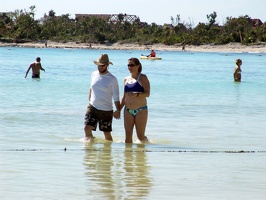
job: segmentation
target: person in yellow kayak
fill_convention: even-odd
[[[152,49],[149,55],[145,55],[141,54],[141,56],[144,56],[148,58],[149,57],[156,57],[156,52],[153,50]]]
[[[151,53],[146,57],[156,57],[156,52],[153,50],[151,50]]]

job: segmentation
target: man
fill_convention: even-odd
[[[120,120],[120,105],[119,90],[117,78],[108,71],[108,66],[113,63],[109,61],[109,58],[107,54],[102,54],[97,61],[93,61],[98,67],[97,71],[92,72],[91,77],[91,82],[89,94],[89,104],[85,116],[85,125],[84,129],[85,133],[85,139],[93,142],[93,137],[92,130],[96,131],[97,125],[99,122],[99,127],[100,131],[103,131],[106,140],[113,141],[111,133],[112,129],[112,121],[113,117]],[[113,98],[116,109],[113,113],[113,102],[112,100]]]
[[[37,61],[31,64],[30,65],[26,73],[25,78],[26,78],[30,70],[31,68],[32,70],[32,78],[40,78],[40,70],[45,71],[44,67],[43,69],[40,62],[41,61],[40,57],[37,57],[36,60]]]
[[[151,50],[151,53],[147,56],[150,57],[156,57],[156,52],[153,50]]]
[[[241,77],[242,69],[241,71],[242,60],[241,59],[237,59],[236,62],[236,66],[235,67],[233,77],[234,75],[234,81],[237,82],[241,82]]]

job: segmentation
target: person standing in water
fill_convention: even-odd
[[[40,62],[41,60],[41,58],[39,57],[37,57],[35,62],[31,64],[30,65],[26,73],[25,78],[26,78],[31,68],[32,70],[32,78],[40,78],[40,70],[45,71],[44,67],[43,69]]]
[[[94,64],[96,64],[98,70],[92,72],[91,77],[91,84],[89,94],[89,104],[85,116],[85,125],[84,129],[85,133],[85,140],[93,141],[94,137],[93,136],[92,131],[96,131],[97,125],[99,122],[99,129],[104,133],[105,139],[109,141],[114,141],[111,134],[112,128],[112,121],[113,117],[120,120],[120,105],[119,88],[117,78],[108,71],[108,66],[113,63],[109,61],[109,58],[107,54],[102,54],[97,61],[94,61]],[[112,100],[113,98],[116,109],[117,110],[113,111],[113,102]]]
[[[125,105],[124,112],[124,117],[125,139],[125,143],[132,143],[133,129],[135,125],[137,136],[140,142],[144,143],[149,141],[145,135],[145,131],[148,118],[148,114],[147,99],[150,95],[150,84],[148,79],[146,75],[141,73],[142,71],[142,65],[137,58],[130,58],[128,61],[128,68],[130,75],[124,78],[124,94],[121,101],[121,110]]]
[[[236,65],[234,71],[233,78],[234,76],[234,81],[237,82],[241,82],[241,77],[242,69],[241,71],[242,60],[241,59],[237,59],[236,61]]]

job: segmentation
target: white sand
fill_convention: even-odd
[[[122,44],[118,43],[112,44],[96,44],[68,42],[66,43],[60,43],[49,41],[47,43],[47,48],[71,48],[102,49],[125,50],[152,50],[150,49],[165,51],[182,51],[182,45],[168,45],[160,44],[150,45],[128,44]],[[252,45],[242,45],[238,43],[231,43],[224,45],[214,45],[212,44],[196,46],[194,45],[187,45],[185,49],[186,51],[209,52],[249,52],[266,53],[266,44]],[[15,44],[17,43],[1,43],[0,41],[0,46],[15,46],[19,47],[42,48],[46,48],[44,42],[38,42],[34,43],[32,42]]]

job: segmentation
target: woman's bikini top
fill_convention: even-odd
[[[124,89],[126,93],[129,92],[144,92],[144,88],[143,87],[139,82],[140,74],[139,75],[137,81],[131,84],[127,83],[124,88]]]

